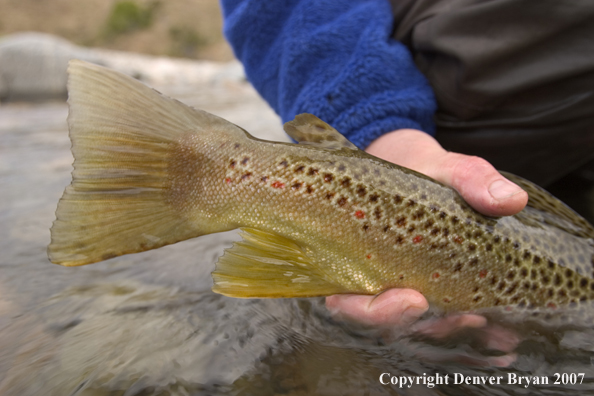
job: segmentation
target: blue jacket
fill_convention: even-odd
[[[391,38],[394,17],[388,0],[222,0],[225,34],[237,57],[243,63],[248,79],[286,123],[300,113],[312,113],[333,126],[360,148],[365,148],[372,141],[383,134],[401,128],[412,128],[434,133],[433,116],[436,106],[432,90],[425,78],[417,69],[407,48],[399,42]]]

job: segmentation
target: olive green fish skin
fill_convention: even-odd
[[[592,245],[590,239],[571,236],[555,228],[525,225],[515,217],[492,219],[477,213],[452,189],[417,173],[350,149],[332,150],[263,141],[248,138],[240,142],[207,141],[190,134],[179,146],[187,154],[172,156],[171,203],[190,218],[199,213],[196,222],[208,218],[227,229],[251,227],[285,236],[307,247],[329,282],[341,285],[351,293],[374,294],[391,287],[404,287],[418,289],[434,304],[448,310],[471,310],[493,306],[554,307],[569,303],[580,304],[594,297],[592,274]],[[573,270],[558,264],[574,263]]]

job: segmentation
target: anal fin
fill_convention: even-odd
[[[349,292],[340,286],[331,282],[316,264],[307,250],[291,239],[273,233],[251,228],[242,228],[242,241],[236,243],[220,258],[212,275],[214,282],[213,291],[230,297],[249,298],[315,297]]]

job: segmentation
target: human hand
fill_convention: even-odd
[[[410,129],[403,129],[386,134],[372,142],[366,152],[383,159],[420,172],[456,189],[471,206],[483,214],[493,216],[503,216],[515,214],[522,210],[527,203],[528,195],[518,186],[504,178],[495,168],[482,158],[455,153],[448,152],[432,137],[421,131]],[[326,304],[331,313],[371,326],[404,326],[414,323],[429,307],[427,300],[421,293],[410,289],[391,289],[375,296],[353,295],[336,295],[327,297]],[[441,322],[417,326],[415,331],[438,338],[442,338],[462,328],[482,328],[486,326],[486,319],[480,316],[466,314],[448,318]],[[509,342],[504,349],[512,350],[515,344]]]

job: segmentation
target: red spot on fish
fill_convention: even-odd
[[[557,305],[555,303],[549,302],[547,305],[547,307],[553,309],[557,309]]]
[[[481,278],[485,278],[487,276],[488,272],[488,271],[484,269],[479,272],[479,277]]]
[[[231,179],[229,178],[225,178],[225,182],[228,184],[231,184]]]
[[[463,238],[457,235],[456,234],[453,238],[454,242],[458,243],[459,244],[463,244],[461,243],[465,240]]]
[[[366,257],[367,259],[371,259],[372,255],[371,257],[371,254],[368,254]]]
[[[365,216],[364,212],[360,210],[359,210],[355,212],[355,217],[357,217],[359,219],[363,219]]]
[[[435,279],[439,278],[440,276],[441,275],[437,272],[436,272],[432,274],[432,278]]]
[[[423,238],[423,236],[422,235],[418,235],[413,238],[413,243],[418,243],[422,242]]]
[[[270,185],[274,188],[284,188],[285,184],[279,181],[275,181]]]

